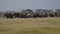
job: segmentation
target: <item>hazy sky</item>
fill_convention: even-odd
[[[0,0],[0,10],[6,11],[7,10],[14,10],[19,11],[25,9],[60,9],[60,0]]]

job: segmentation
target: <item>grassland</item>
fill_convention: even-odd
[[[14,19],[10,19],[0,18],[0,34],[60,34],[60,18],[53,17],[55,18],[21,18],[17,19],[19,18]]]

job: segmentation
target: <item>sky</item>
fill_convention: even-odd
[[[9,10],[14,11],[18,11],[28,9],[33,9],[31,10],[38,9],[60,9],[60,0],[0,0],[0,11],[5,11]]]

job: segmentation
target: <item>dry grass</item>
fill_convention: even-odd
[[[6,19],[0,18],[0,34],[60,34],[60,18],[53,17],[55,18],[21,18],[17,19],[19,18],[13,19]]]

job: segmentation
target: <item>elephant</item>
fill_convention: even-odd
[[[13,14],[15,18],[20,18],[20,13],[15,13]]]
[[[6,13],[2,16],[5,17],[8,19],[9,18],[13,18],[13,14],[11,13]]]
[[[49,17],[55,17],[55,16],[52,12],[51,14],[50,12]]]

